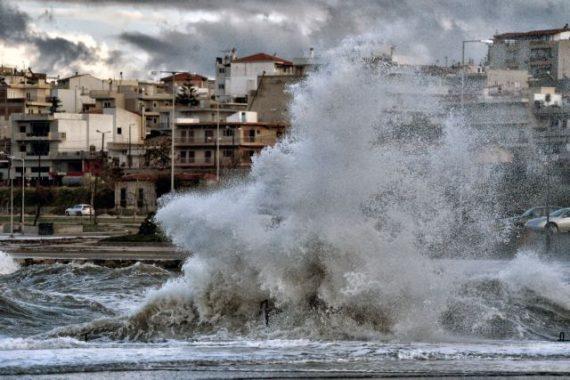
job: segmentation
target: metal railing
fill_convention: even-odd
[[[15,140],[21,140],[19,141],[26,140],[34,141],[51,140],[63,140],[67,137],[65,132],[49,132],[48,134],[44,135],[37,135],[30,133],[15,133],[14,136]]]
[[[273,136],[223,136],[219,138],[219,145],[272,145],[276,143],[277,138]],[[216,146],[216,138],[213,136],[200,136],[198,137],[179,137],[175,138],[175,144],[178,146],[204,146],[202,145],[212,146]]]

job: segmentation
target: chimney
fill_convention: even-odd
[[[314,58],[314,49],[312,46],[309,50],[309,58]]]
[[[232,48],[231,51],[231,56],[230,54],[231,61],[236,60],[237,58],[237,52],[236,48]]]

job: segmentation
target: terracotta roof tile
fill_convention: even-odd
[[[280,63],[284,65],[293,65],[292,62],[281,58],[277,56],[273,56],[265,53],[258,53],[256,54],[240,58],[232,61],[232,63],[238,63],[261,62],[273,62]]]

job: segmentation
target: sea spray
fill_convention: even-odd
[[[370,339],[435,340],[450,339],[450,334],[493,337],[532,337],[549,335],[545,326],[556,328],[570,321],[567,306],[551,301],[552,294],[521,279],[520,258],[511,265],[513,269],[487,276],[473,275],[451,269],[463,260],[441,261],[433,257],[465,258],[491,251],[501,237],[493,227],[497,214],[496,186],[500,181],[500,169],[486,158],[490,134],[474,128],[440,102],[444,92],[436,80],[413,69],[400,67],[372,58],[376,45],[366,37],[348,41],[326,55],[323,67],[292,88],[292,129],[282,142],[254,157],[251,175],[243,181],[208,192],[172,195],[164,199],[156,218],[175,244],[193,253],[184,266],[182,275],[150,294],[146,302],[132,315],[59,329],[51,335],[69,335],[86,339],[106,338],[139,340],[206,336],[264,338]],[[269,327],[260,314],[261,304],[269,311]]]
[[[438,318],[446,304],[451,288],[444,272],[436,271],[429,257],[441,253],[459,255],[475,247],[472,237],[484,235],[488,221],[494,217],[493,202],[477,202],[483,196],[492,195],[493,179],[490,169],[480,164],[482,140],[477,132],[465,127],[440,104],[438,83],[413,69],[398,67],[372,59],[376,45],[365,37],[350,41],[327,55],[325,66],[293,88],[292,129],[288,138],[254,158],[251,176],[246,182],[206,194],[187,193],[170,198],[157,214],[157,219],[176,244],[192,252],[193,256],[184,267],[184,277],[176,282],[195,309],[197,321],[216,324],[222,319],[250,320],[254,318],[262,301],[268,298],[283,315],[299,314],[309,318],[319,313],[342,318],[383,332],[404,335],[438,331]],[[483,249],[484,241],[477,239],[478,249]],[[173,292],[171,284],[163,293]]]
[[[6,253],[2,251],[0,251],[0,275],[4,275],[12,273],[18,270],[19,266],[11,256]]]

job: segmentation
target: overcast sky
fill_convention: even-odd
[[[570,21],[570,0],[438,0],[313,0],[309,1],[221,0],[114,0],[0,0],[0,63],[21,67],[25,65],[51,75],[89,72],[105,78],[118,77],[122,71],[125,78],[148,77],[151,69],[187,70],[213,76],[215,57],[235,46],[240,56],[263,52],[289,59],[302,56],[313,46],[318,51],[337,45],[344,37],[366,33],[375,33],[379,39],[395,46],[398,60],[408,63],[444,63],[447,56],[450,63],[460,58],[462,39],[489,39],[496,33],[561,27]],[[469,46],[468,56],[479,62],[487,51],[484,47]]]

